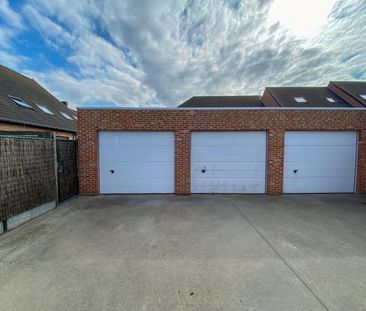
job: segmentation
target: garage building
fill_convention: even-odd
[[[366,165],[366,110],[364,106],[357,107],[326,88],[267,88],[262,98],[247,105],[231,107],[219,104],[216,97],[213,107],[207,107],[208,99],[204,97],[205,107],[199,107],[200,98],[192,98],[186,106],[171,109],[157,108],[112,108],[108,109],[86,108],[78,109],[79,163],[80,192],[85,194],[136,193],[174,193],[179,194],[202,193],[238,193],[261,194],[304,193],[365,193]]]

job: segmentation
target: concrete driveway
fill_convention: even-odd
[[[348,195],[260,196],[220,195],[164,196],[127,196],[80,197],[72,200],[53,211],[0,237],[0,305],[3,310],[168,310],[341,310],[366,310],[366,204],[366,198]]]

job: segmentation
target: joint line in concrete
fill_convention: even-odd
[[[272,250],[283,262],[293,273],[307,289],[323,307],[326,311],[329,311],[329,309],[325,304],[316,294],[306,282],[296,271],[285,259],[275,248],[259,229],[255,226],[245,214],[236,204],[233,200],[229,200],[233,203],[234,207],[239,213],[259,235]]]

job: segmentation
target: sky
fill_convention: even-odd
[[[214,95],[261,95],[265,86],[326,86],[330,80],[366,80],[366,0],[149,0],[106,0],[102,1],[82,0],[41,0],[17,1],[0,0],[0,64],[33,78],[59,99],[68,101],[71,107],[100,106],[115,106],[134,107],[143,106],[174,107],[193,96]]]

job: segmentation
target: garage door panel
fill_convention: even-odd
[[[266,144],[266,132],[198,132],[192,133],[191,142],[191,193],[265,193]]]
[[[117,183],[115,178],[101,178],[100,183],[100,192],[105,194],[110,193],[170,193],[174,193],[174,187],[171,182],[171,178],[151,178],[147,179],[137,178],[120,178]]]
[[[330,183],[329,178],[317,178],[315,181],[314,178],[284,178],[285,183],[284,190],[285,193],[349,193],[353,192],[354,186],[354,180],[351,176],[347,178],[332,178]]]
[[[355,167],[356,155],[356,132],[285,132],[285,139],[284,176],[284,193],[322,193],[353,192],[354,188]]]
[[[139,161],[157,161],[162,162],[171,160],[174,152],[171,146],[160,146],[162,145],[154,146],[155,145],[147,146],[132,146],[104,146],[100,152],[100,156],[103,161],[132,161],[130,160]]]
[[[206,178],[215,177],[240,177],[244,176],[249,177],[257,177],[259,176],[263,178],[265,177],[265,168],[262,162],[246,162],[240,163],[240,167],[237,162],[194,162],[192,168],[192,177]],[[204,172],[201,171],[204,169]]]
[[[223,178],[192,178],[191,186],[194,193],[257,193],[265,193],[265,181],[261,178]]]
[[[99,132],[99,146],[117,146],[117,133],[115,132]]]
[[[199,159],[204,158],[208,161],[222,161],[226,162],[237,161],[257,161],[261,162],[265,161],[266,153],[262,146],[222,146],[219,148],[216,146],[208,145],[210,146],[196,146],[192,148],[192,161],[199,161]]]
[[[308,163],[300,162],[291,162],[286,165],[284,172],[284,177],[291,177],[295,178],[306,177],[346,177],[350,175],[350,172],[354,170],[354,162],[322,162],[312,162],[310,166]],[[293,171],[296,170],[296,173]]]
[[[169,132],[118,132],[121,133],[117,135],[117,141],[119,146],[142,146],[140,145],[149,146],[155,146],[160,145],[171,146],[171,140],[173,133]]]
[[[349,161],[353,161],[355,157],[355,146],[316,146],[310,145],[312,146],[286,146],[286,161],[299,161],[310,162],[317,161],[321,160],[325,162],[332,161],[343,161],[341,162]]]
[[[99,132],[99,161],[100,193],[174,193],[174,133],[168,132]]]
[[[266,140],[266,137],[262,131],[254,132],[194,132],[192,136],[192,147],[197,145],[204,146],[218,146],[216,145],[225,146],[263,146]]]
[[[117,178],[123,178],[121,177],[131,178],[135,177],[142,178],[162,178],[160,177],[174,178],[174,172],[170,166],[164,165],[162,166],[160,162],[128,162],[128,166],[123,162],[100,162],[100,177]]]
[[[327,145],[334,146],[339,146],[346,145],[353,146],[353,139],[355,139],[355,132],[328,132],[310,131],[305,133],[307,135],[301,135],[302,132],[286,132],[286,146],[306,146],[310,145],[317,146],[323,146]]]
[[[102,146],[141,146],[141,144],[146,145],[161,145],[170,146],[171,142],[170,138],[172,134],[171,132],[126,132],[100,131],[99,134],[99,145]],[[155,133],[159,133],[158,135]]]

